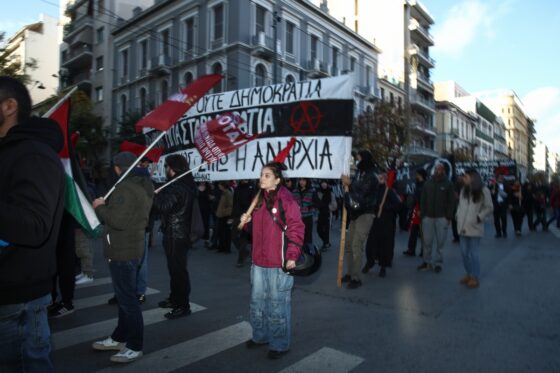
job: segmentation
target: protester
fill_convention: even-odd
[[[225,181],[218,182],[218,187],[220,191],[220,197],[217,209],[216,208],[217,228],[217,251],[220,253],[224,253],[228,254],[231,253],[231,229],[232,217],[231,219],[233,204],[233,194],[229,186],[229,183]]]
[[[361,273],[367,273],[374,265],[377,260],[380,266],[379,277],[386,277],[386,268],[392,266],[396,229],[396,220],[397,214],[401,206],[401,200],[394,190],[387,186],[387,172],[384,170],[380,170],[377,175],[378,184],[377,185],[375,198],[376,204],[374,209],[376,216],[371,227],[366,245],[367,261]]]
[[[47,317],[47,307],[51,300],[52,278],[56,269],[56,247],[63,210],[65,177],[61,162],[57,154],[63,147],[64,142],[62,133],[57,123],[49,119],[31,118],[31,99],[25,86],[13,78],[1,76],[0,81],[0,337],[0,368],[5,371],[25,371],[52,372],[50,333]]]
[[[118,316],[118,324],[110,337],[93,343],[92,347],[96,350],[115,350],[120,352],[110,357],[111,362],[122,363],[128,363],[136,360],[143,355],[143,319],[139,301],[137,297],[137,281],[138,273],[145,246],[145,229],[148,224],[154,189],[151,180],[135,169],[117,185],[114,191],[108,199],[98,198],[93,202],[93,206],[101,222],[105,225],[104,242],[104,255],[108,259],[111,278],[119,309]],[[119,176],[135,165],[136,157],[131,152],[121,152],[114,156],[113,161],[115,173]]]
[[[309,245],[313,245],[313,219],[314,207],[317,202],[317,198],[314,190],[310,184],[310,180],[306,178],[300,178],[298,181],[298,185],[293,191],[294,196],[300,207],[302,219],[305,225],[305,231],[304,244]]]
[[[550,204],[552,208],[552,215],[551,219],[547,223],[547,228],[556,219],[556,228],[560,228],[560,183],[557,181],[551,185]]]
[[[458,224],[458,229],[461,235],[460,244],[466,275],[462,278],[460,282],[470,288],[478,288],[480,280],[480,243],[481,239],[484,235],[484,219],[491,214],[494,209],[489,189],[484,186],[481,178],[476,170],[468,170],[464,177],[464,185],[461,191],[456,216]]]
[[[544,232],[548,231],[546,210],[547,206],[547,197],[549,193],[546,185],[542,182],[538,181],[535,186],[535,191],[534,195],[535,201],[535,213],[536,217],[535,224],[535,231],[540,223],[542,227],[542,231]]]
[[[287,270],[294,268],[297,260],[301,253],[300,249],[303,244],[305,227],[302,221],[299,205],[288,189],[283,186],[284,179],[282,173],[286,166],[277,162],[270,162],[263,167],[260,178],[260,185],[261,191],[256,208],[252,215],[245,213],[240,217],[243,224],[253,221],[251,229],[253,240],[251,279],[252,287],[250,309],[250,322],[253,330],[252,337],[246,344],[247,348],[254,348],[268,344],[268,359],[278,359],[289,351],[291,336],[291,292],[294,280],[292,276],[284,272],[283,267]],[[283,244],[288,245],[285,255]]]
[[[528,227],[531,232],[536,230],[534,222],[534,216],[535,202],[533,189],[534,189],[532,182],[528,181],[523,184],[522,191],[522,202],[523,212],[526,214],[527,218]]]
[[[417,169],[415,177],[415,190],[412,196],[412,205],[413,207],[409,232],[408,249],[402,253],[407,256],[416,256],[416,249],[418,238],[420,235],[421,249],[420,253],[423,253],[423,243],[421,225],[421,221],[420,200],[423,188],[427,175],[426,170],[422,169]]]
[[[453,185],[446,175],[445,168],[442,163],[435,164],[435,173],[425,184],[422,192],[420,209],[422,213],[422,226],[424,242],[423,258],[423,262],[418,268],[418,270],[426,271],[432,269],[437,273],[441,272],[443,261],[443,248],[446,238],[448,229],[455,210],[455,194]],[[432,254],[434,239],[436,245],[435,258]]]
[[[508,197],[509,202],[508,203],[513,222],[515,234],[517,237],[521,237],[521,232],[523,221],[523,207],[522,190],[520,182],[516,179],[510,190]]]
[[[374,171],[374,165],[373,158],[370,152],[366,150],[362,150],[357,155],[358,162],[356,172],[352,179],[345,174],[341,178],[344,187],[348,189],[348,196],[359,203],[359,209],[352,209],[347,206],[350,221],[346,238],[346,251],[347,273],[342,277],[342,282],[348,282],[347,289],[355,289],[361,286],[362,284],[359,274],[362,266],[362,259],[364,247],[366,241],[375,215],[375,204],[376,206],[375,194],[377,182]]]
[[[503,175],[498,175],[497,179],[490,189],[493,202],[493,206],[494,222],[496,234],[495,237],[498,238],[502,237],[507,238],[507,204],[508,192],[506,187],[504,183],[504,179]]]
[[[172,308],[169,312],[165,314],[165,318],[172,319],[187,316],[191,314],[189,299],[191,288],[190,278],[187,268],[187,254],[191,246],[190,235],[192,212],[196,190],[196,186],[192,174],[188,174],[170,185],[157,194],[154,199],[154,210],[161,215],[161,230],[163,234],[163,246],[165,251],[170,279],[170,297],[158,303],[161,308]],[[165,158],[166,175],[168,180],[173,180],[189,170],[188,161],[182,155],[171,155]]]
[[[321,249],[324,253],[331,246],[330,241],[331,213],[337,209],[337,203],[333,193],[327,181],[328,180],[321,180],[320,188],[316,195],[318,215],[317,228],[317,232],[323,243]]]
[[[238,268],[243,267],[245,261],[250,254],[249,247],[251,239],[250,234],[245,230],[240,230],[237,228],[240,222],[241,215],[246,211],[247,211],[255,195],[255,187],[253,183],[248,180],[241,180],[234,191],[232,216],[233,220],[232,227],[232,242],[238,251],[238,257],[236,265]]]
[[[460,236],[457,227],[457,222],[455,217],[455,213],[457,208],[457,202],[455,205],[455,209],[453,217],[451,227],[452,225],[452,230],[453,238],[452,242],[454,243],[458,243],[460,239]],[[461,190],[463,186],[463,175],[458,175],[457,177],[454,185],[455,189],[455,201],[458,202],[458,198]]]
[[[198,196],[199,206],[203,222],[204,229],[204,233],[202,238],[205,242],[205,244],[208,248],[210,245],[209,239],[210,237],[210,210],[211,212],[210,188],[209,183],[203,182],[197,184],[198,190]]]

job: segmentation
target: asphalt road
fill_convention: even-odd
[[[149,252],[149,294],[143,307],[145,322],[145,356],[127,367],[115,366],[109,362],[110,353],[91,350],[91,341],[108,336],[116,324],[117,308],[106,304],[112,293],[107,266],[97,243],[95,252],[96,281],[90,286],[76,288],[76,312],[51,322],[53,337],[53,358],[57,372],[93,372],[101,370],[148,372],[431,372],[560,372],[560,231],[527,233],[520,238],[495,239],[491,223],[487,224],[481,250],[482,275],[480,289],[468,290],[457,282],[464,274],[458,245],[448,237],[444,255],[444,266],[441,274],[416,272],[421,259],[404,257],[401,253],[406,247],[407,232],[398,232],[394,263],[386,278],[378,278],[378,266],[363,278],[363,286],[355,291],[337,287],[336,278],[340,224],[338,220],[332,228],[332,248],[324,256],[321,271],[309,278],[297,278],[292,300],[292,344],[290,353],[277,361],[266,360],[266,349],[247,350],[242,343],[250,337],[248,318],[249,293],[249,266],[235,268],[236,254],[223,255],[208,251],[200,243],[189,255],[189,267],[193,289],[191,295],[194,313],[187,318],[166,321],[156,303],[168,295],[168,277],[163,250],[159,244]]]

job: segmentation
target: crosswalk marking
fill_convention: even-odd
[[[108,294],[104,294],[96,296],[89,297],[76,300],[73,301],[73,304],[76,309],[81,309],[98,306],[100,305],[107,304],[108,299],[115,295],[110,293]],[[160,293],[160,291],[152,288],[147,288],[145,295],[151,295],[155,294]]]
[[[560,229],[559,229],[555,226],[555,222],[552,222],[549,227],[549,231],[550,231],[558,238],[560,238]]]
[[[362,363],[364,359],[358,356],[352,355],[327,347],[324,347],[316,352],[292,365],[284,369],[280,373],[295,373],[326,372],[348,372],[352,370]]]
[[[59,332],[53,334],[52,338],[54,350],[62,349],[67,347],[85,342],[90,341],[96,338],[105,337],[111,334],[117,324],[118,319],[116,318],[90,324]],[[157,308],[142,312],[145,326],[165,321],[164,314],[170,310],[166,309]],[[201,311],[207,308],[196,304],[190,303],[192,313]]]
[[[124,367],[119,367],[118,372],[133,372],[142,371],[142,367],[149,369],[150,373],[169,372],[219,353],[242,343],[251,337],[252,330],[250,324],[244,321],[230,326],[172,346],[146,355],[135,363]],[[114,370],[111,367],[98,372],[110,372]]]
[[[76,288],[84,288],[102,285],[108,284],[112,283],[111,277],[104,277],[100,278],[94,278],[94,280],[93,282],[77,285],[76,284]]]

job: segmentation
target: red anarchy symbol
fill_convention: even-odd
[[[317,130],[323,116],[318,107],[312,102],[306,102],[304,101],[295,106],[293,110],[292,109],[290,124],[293,129],[295,133],[315,133]]]

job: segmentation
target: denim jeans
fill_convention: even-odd
[[[283,272],[281,268],[265,268],[253,265],[251,269],[251,281],[252,287],[250,309],[250,321],[253,331],[252,340],[258,343],[269,343],[269,349],[276,351],[286,351],[290,348],[291,330],[291,292],[293,285],[293,277]]]
[[[143,347],[143,319],[140,304],[136,292],[137,277],[139,264],[139,260],[121,261],[110,260],[109,265],[113,285],[118,304],[118,324],[111,336],[113,340],[120,342],[126,342],[127,347],[135,351],[141,351]]]
[[[467,274],[474,278],[479,279],[480,275],[480,261],[479,257],[480,247],[480,237],[473,237],[461,236],[460,243],[459,241],[462,254],[463,262]]]
[[[141,295],[146,293],[147,286],[148,272],[148,250],[149,236],[147,232],[145,235],[144,253],[141,259],[138,269],[137,279],[136,284],[137,284],[136,288],[137,295]]]
[[[0,305],[0,372],[50,372],[54,371],[49,355],[51,350],[50,341],[50,330],[48,322],[46,308],[51,302],[51,295],[47,294],[30,302],[12,305]]]

